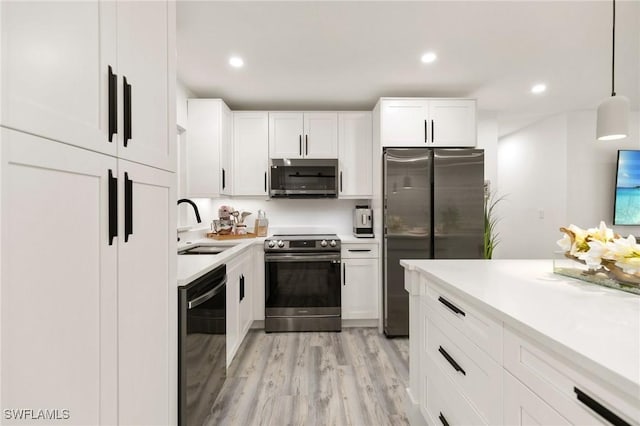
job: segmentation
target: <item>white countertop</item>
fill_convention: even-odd
[[[179,242],[177,246],[178,251],[189,247],[198,245],[219,246],[231,246],[232,248],[226,250],[219,254],[213,255],[178,255],[177,266],[177,285],[182,286],[187,284],[219,266],[229,262],[235,256],[255,244],[262,245],[266,237],[260,237],[259,238],[228,240],[218,240],[207,238],[184,239]],[[344,234],[337,235],[343,243],[378,243],[377,239],[369,238],[357,238],[352,235]]]
[[[631,395],[640,395],[640,296],[583,282],[553,274],[552,260],[401,260],[401,265],[410,270],[418,270],[431,280],[457,292],[462,296],[479,304],[504,323],[526,334],[605,379]]]
[[[197,239],[185,241],[178,244],[178,251],[187,247],[199,245],[218,246],[228,246],[232,247],[219,254],[211,255],[177,255],[177,285],[182,286],[187,284],[219,266],[230,261],[237,255],[244,251],[255,244],[262,245],[265,239],[264,237],[256,238],[232,240],[216,240],[208,238]]]

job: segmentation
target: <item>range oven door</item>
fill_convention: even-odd
[[[312,318],[334,317],[339,319],[341,314],[341,285],[340,274],[341,262],[339,253],[331,254],[306,253],[302,254],[282,253],[273,254],[265,253],[265,318],[301,317]]]

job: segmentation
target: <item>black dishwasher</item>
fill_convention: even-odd
[[[202,425],[210,413],[217,396],[225,381],[226,373],[226,265],[222,265],[188,284],[178,288],[178,328],[178,363],[179,367],[178,382],[178,412],[179,426]]]

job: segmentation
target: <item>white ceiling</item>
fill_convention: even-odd
[[[497,111],[503,134],[544,116],[568,110],[593,108],[611,92],[611,1],[411,1],[361,1],[229,2],[180,0],[177,5],[178,78],[198,97],[221,97],[234,109],[371,109],[380,96],[448,96],[477,98],[480,109]],[[630,97],[633,109],[640,109],[640,0],[616,1],[616,93]],[[427,50],[437,51],[439,60],[429,65],[420,62],[420,55]],[[546,94],[535,96],[528,91],[535,82],[545,82],[548,87]],[[245,65],[241,70],[228,66],[229,57],[235,54],[244,58]]]

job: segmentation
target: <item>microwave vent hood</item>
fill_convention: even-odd
[[[272,159],[270,177],[270,197],[275,198],[336,198],[338,194],[338,159]]]

